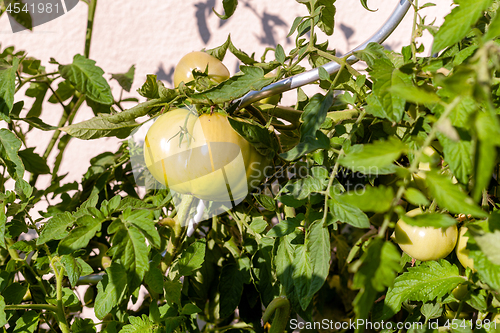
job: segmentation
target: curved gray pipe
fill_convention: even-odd
[[[279,94],[311,83],[315,81],[319,80],[319,70],[316,68],[303,73],[287,78],[281,80],[271,84],[258,91],[251,91],[244,96],[232,102],[233,105],[236,104],[238,105],[236,109],[240,109],[266,97]],[[363,50],[370,42],[380,43],[384,42],[400,23],[407,12],[411,4],[408,0],[400,0],[394,11],[381,28],[363,43],[346,54],[348,62],[352,64],[359,60],[352,54],[356,51]],[[340,69],[340,65],[333,61],[321,66],[330,74],[336,73]]]

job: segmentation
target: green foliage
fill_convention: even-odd
[[[85,56],[76,54],[71,64],[60,64],[56,73],[47,73],[41,62],[12,47],[0,49],[0,116],[5,125],[0,132],[0,324],[8,332],[96,332],[97,325],[81,316],[83,305],[93,308],[102,332],[265,332],[292,331],[290,319],[302,318],[308,322],[344,323],[359,320],[445,325],[452,308],[463,325],[449,328],[454,332],[494,332],[494,328],[480,324],[492,319],[500,310],[500,238],[498,190],[500,131],[500,27],[498,0],[459,0],[440,28],[427,23],[418,11],[411,43],[396,53],[374,43],[354,54],[368,66],[364,75],[337,57],[327,42],[318,42],[317,28],[330,36],[334,31],[335,1],[298,0],[307,12],[291,22],[289,37],[295,35],[295,48],[288,53],[277,44],[272,61],[236,47],[229,38],[221,45],[205,51],[222,61],[229,50],[242,64],[240,73],[217,85],[205,84],[201,73],[194,82],[169,90],[151,74],[136,93],[148,100],[142,103],[113,95],[103,70]],[[127,139],[117,151],[95,155],[80,182],[68,183],[58,169],[70,140],[109,137],[127,138],[143,119],[184,106],[200,113],[227,112],[232,128],[270,161],[264,180],[240,204],[189,229],[187,225],[198,214],[196,194],[183,198],[167,189],[142,189],[136,180],[141,172],[131,160],[143,151]],[[454,252],[439,261],[419,262],[400,252],[391,236],[398,218],[412,226],[442,228],[467,225],[469,257],[474,260],[474,270],[462,267]],[[303,59],[316,68],[330,61],[339,61],[342,69],[332,76],[320,67],[316,93],[310,97],[298,87],[296,105],[288,106],[259,103],[240,110],[231,101],[276,81],[305,71]],[[33,128],[53,132],[53,141],[40,153],[25,143]],[[63,114],[57,127],[41,121],[45,101],[60,105]],[[433,57],[422,56],[425,51],[416,39],[425,28],[434,34]],[[126,72],[110,75],[128,93],[134,81],[135,65]],[[83,102],[93,109],[95,117],[79,123],[72,123]],[[223,20],[234,14],[239,2],[223,0]],[[75,292],[83,284],[88,288],[82,303]],[[269,331],[260,321],[267,306],[265,321],[273,323]],[[456,296],[456,286],[467,287],[464,297]],[[409,217],[406,212],[419,207],[424,213]],[[435,332],[433,325],[408,332]],[[51,181],[45,188],[37,179],[42,175]],[[35,217],[36,204],[47,206]],[[353,330],[361,332],[367,328],[361,325]],[[209,209],[215,203],[203,202]],[[264,76],[274,70],[275,77]],[[287,304],[275,310],[277,303]]]

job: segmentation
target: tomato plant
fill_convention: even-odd
[[[49,73],[42,62],[11,46],[0,50],[0,170],[0,325],[4,332],[225,332],[370,331],[401,332],[408,331],[495,332],[500,308],[499,209],[500,86],[500,1],[459,0],[440,27],[427,22],[421,11],[429,6],[413,1],[414,21],[410,42],[400,50],[389,50],[373,42],[353,53],[366,67],[361,71],[329,46],[327,37],[334,33],[334,1],[302,1],[304,13],[288,25],[295,44],[289,51],[278,43],[257,59],[251,46],[229,38],[221,45],[185,56],[175,71],[175,88],[169,88],[151,74],[137,92],[145,101],[112,92],[103,70],[89,57],[96,0],[91,0],[84,52],[66,64],[51,60],[58,70]],[[88,140],[105,137],[124,139],[119,149],[96,155],[80,182],[69,183],[59,169],[70,140]],[[240,99],[281,79],[287,80],[310,69],[316,70],[319,78],[311,91],[294,84],[292,102],[242,104]],[[56,127],[41,120],[47,93],[63,110]],[[53,136],[41,155],[36,153],[25,138],[44,130]],[[134,81],[134,66],[126,72],[110,76],[127,92]],[[229,51],[240,61],[240,72],[231,77],[222,62]],[[75,119],[85,101],[96,116],[77,123]],[[237,10],[237,0],[224,0],[224,20]],[[433,46],[426,51],[419,38],[425,30],[433,34]],[[328,71],[322,66],[335,61],[338,72]],[[93,312],[98,322],[84,316],[84,307]],[[51,180],[46,187],[37,181],[41,176]]]

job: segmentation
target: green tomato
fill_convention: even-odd
[[[247,141],[236,132],[229,123],[227,116],[219,113],[205,114],[198,117],[186,109],[176,109],[161,115],[150,128],[146,136],[144,154],[146,166],[156,180],[178,193],[189,194],[203,200],[222,202],[241,200],[246,196],[251,189],[258,185],[265,175],[265,171],[269,164],[269,159],[261,154]]]
[[[466,231],[467,232],[468,228],[464,226],[463,225],[460,229],[459,238],[457,243],[456,252],[457,257],[460,262],[464,268],[470,267],[469,268],[473,271],[475,271],[474,267],[474,263],[472,258],[469,258],[469,251],[466,247],[469,237],[465,236]]]
[[[184,57],[183,56],[175,68],[174,73],[174,86],[177,87],[181,82],[188,83],[194,79],[192,72],[195,69],[201,72],[207,71],[208,78],[218,83],[220,83],[226,80],[230,77],[229,71],[221,61],[214,57],[206,53],[197,51],[186,54]]]
[[[402,220],[398,220],[395,230],[395,240],[403,251],[413,258],[422,261],[435,260],[444,258],[450,254],[456,245],[458,232],[455,224],[447,229],[430,227],[419,227],[410,225]],[[412,217],[422,213],[421,209],[417,208],[407,213],[407,216]]]

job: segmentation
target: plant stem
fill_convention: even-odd
[[[56,279],[56,298],[57,304],[55,314],[55,316],[62,333],[70,333],[69,325],[66,319],[62,297],[63,297],[62,287],[64,275],[64,266],[58,271],[52,260],[51,265],[55,275]]]
[[[94,21],[95,13],[97,2],[97,0],[90,0],[89,4],[88,13],[88,19],[86,35],[85,46],[84,57],[89,58],[92,35]]]
[[[445,110],[443,113],[433,126],[429,134],[420,148],[415,154],[414,158],[408,169],[411,173],[415,173],[418,169],[418,165],[420,162],[421,157],[425,148],[431,145],[432,141],[436,138],[437,133],[439,124],[446,119],[453,110],[461,101],[461,97],[459,96],[454,99],[450,104],[446,105]],[[383,223],[379,230],[378,237],[383,238],[387,229],[389,225],[392,214],[396,205],[402,197],[404,193],[406,186],[406,180],[398,189],[396,196],[393,201],[390,210],[385,214]]]
[[[7,305],[5,306],[5,310],[46,310],[48,311],[57,312],[57,307],[53,305],[49,304],[18,304],[14,305]]]

